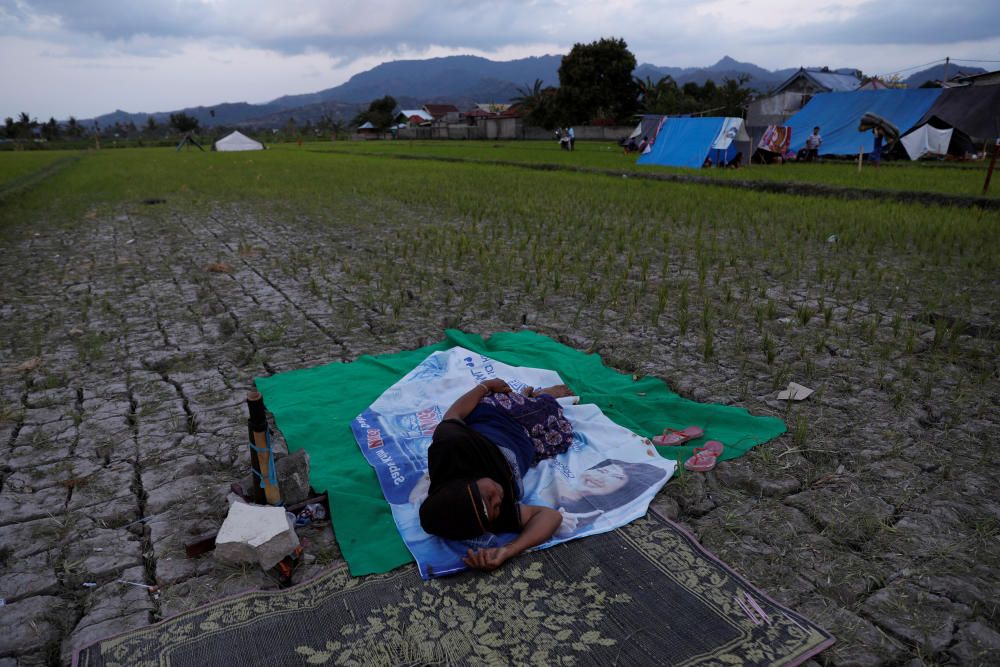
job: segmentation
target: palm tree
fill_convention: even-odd
[[[527,115],[531,115],[531,113],[544,104],[544,98],[545,92],[543,88],[543,81],[540,79],[535,79],[534,83],[529,88],[527,85],[523,88],[517,88],[518,95],[512,98],[512,102],[521,106],[525,111]]]

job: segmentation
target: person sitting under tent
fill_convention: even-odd
[[[728,168],[732,168],[737,169],[741,167],[742,163],[743,155],[741,151],[738,151],[734,157],[725,165]]]
[[[818,158],[818,151],[822,143],[822,137],[820,133],[820,126],[815,126],[813,132],[806,140],[804,151],[802,155],[799,159],[810,162]]]

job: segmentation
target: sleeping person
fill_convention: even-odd
[[[517,393],[502,379],[490,379],[477,385],[456,400],[436,427],[428,453],[429,490],[419,510],[420,524],[426,533],[453,540],[470,540],[487,533],[516,533],[517,537],[506,545],[467,551],[463,561],[470,567],[483,570],[495,569],[511,558],[550,539],[563,524],[563,514],[550,507],[522,504],[524,475],[539,462],[567,451],[573,442],[573,430],[556,398],[573,395],[565,385]]]

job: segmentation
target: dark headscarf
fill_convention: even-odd
[[[492,442],[459,420],[445,420],[437,426],[428,452],[429,494],[420,507],[421,526],[428,533],[455,540],[470,539],[488,532],[518,532],[521,528],[516,506],[512,472],[506,458]],[[485,476],[502,485],[504,494],[499,517],[491,525],[476,481]]]

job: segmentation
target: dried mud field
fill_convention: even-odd
[[[1000,329],[997,214],[940,209],[941,227],[906,227],[895,235],[877,229],[928,211],[893,202],[880,223],[856,213],[878,205],[806,200],[820,223],[764,220],[800,197],[753,195],[765,218],[735,213],[722,190],[715,206],[649,216],[642,210],[589,209],[582,228],[565,226],[574,209],[547,225],[531,208],[491,212],[492,203],[435,205],[432,192],[377,194],[357,186],[318,209],[241,204],[125,201],[94,207],[69,223],[43,215],[11,226],[2,242],[0,348],[0,595],[0,667],[65,663],[85,644],[251,587],[276,587],[260,569],[226,567],[210,557],[185,559],[184,544],[222,523],[229,485],[248,474],[244,396],[252,377],[412,348],[438,340],[447,326],[483,334],[526,327],[592,352],[622,372],[661,377],[687,399],[736,405],[785,419],[787,434],[705,474],[683,474],[666,485],[654,505],[693,531],[709,549],[772,596],[825,626],[838,641],[814,662],[839,666],[1000,663]],[[341,561],[328,526],[304,531],[307,560],[297,579]],[[638,196],[690,197],[698,188],[646,183]],[[817,390],[802,403],[775,399],[789,380]],[[574,189],[627,187],[607,177],[573,175]],[[522,180],[555,179],[560,175],[523,174]]]

